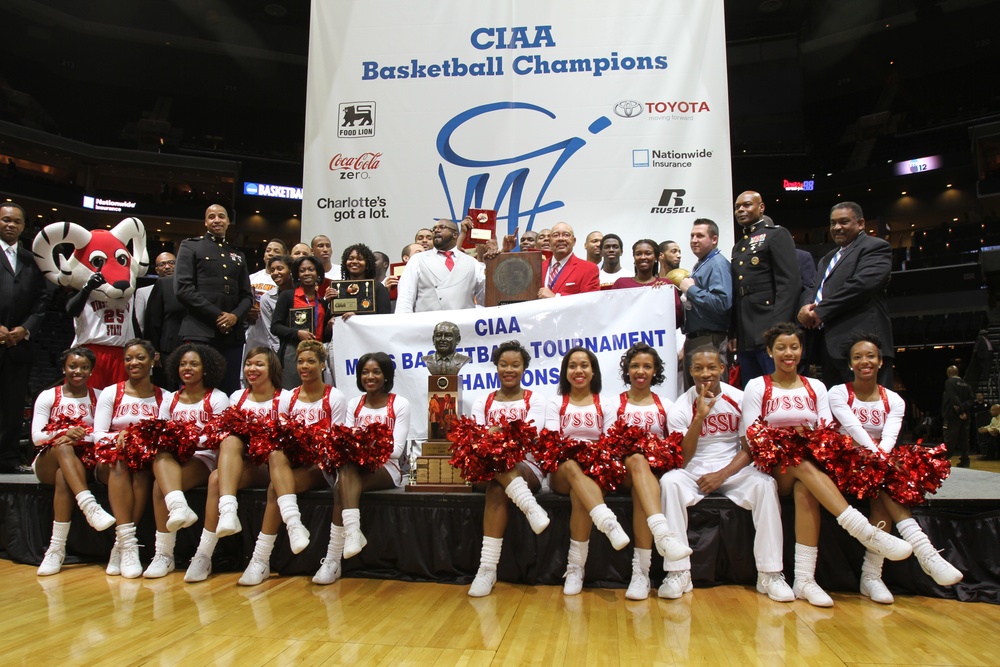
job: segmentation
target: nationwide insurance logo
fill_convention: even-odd
[[[701,149],[681,150],[632,149],[632,166],[636,168],[675,168],[682,169],[691,168],[695,162],[710,160],[713,156],[713,151],[701,147]]]

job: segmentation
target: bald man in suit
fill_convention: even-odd
[[[551,247],[552,255],[550,260],[543,262],[542,269],[543,284],[538,293],[538,298],[545,298],[600,290],[599,271],[595,264],[577,257],[572,253],[576,240],[572,227],[563,221],[553,226],[551,232]]]

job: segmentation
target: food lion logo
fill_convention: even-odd
[[[613,108],[614,113],[620,117],[627,118],[632,118],[641,114],[642,110],[642,105],[640,102],[633,100],[623,100],[615,104]]]
[[[376,103],[372,101],[357,101],[339,104],[338,123],[338,138],[374,137],[375,133],[376,119]]]

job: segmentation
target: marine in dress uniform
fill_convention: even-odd
[[[735,201],[735,216],[744,233],[734,245],[731,261],[733,280],[733,302],[730,350],[738,353],[741,381],[744,387],[751,379],[774,372],[773,362],[767,354],[762,333],[778,322],[793,321],[798,309],[798,301],[801,290],[801,276],[794,241],[787,229],[774,224],[768,217],[763,215],[764,205],[758,192],[743,192]],[[731,341],[735,337],[735,348]]]
[[[208,206],[205,216],[206,235],[183,241],[178,251],[174,278],[178,300],[186,306],[188,311],[180,327],[180,335],[183,340],[208,344],[218,350],[226,360],[226,376],[221,388],[230,394],[240,387],[245,319],[254,302],[247,263],[244,256],[225,241],[225,234],[230,223],[225,208],[219,205]]]

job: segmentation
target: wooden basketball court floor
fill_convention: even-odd
[[[157,581],[106,576],[98,565],[75,565],[52,577],[36,578],[34,567],[0,560],[0,664],[11,665],[370,665],[717,665],[901,666],[906,665],[1000,665],[1000,605],[900,596],[892,606],[878,605],[856,594],[834,593],[835,607],[821,610],[801,601],[785,604],[772,602],[749,587],[733,586],[699,589],[679,600],[627,600],[622,589],[587,589],[578,597],[563,597],[560,587],[534,587],[499,583],[489,598],[469,599],[464,586],[348,578],[329,586],[313,586],[308,577],[272,578],[259,587],[238,587],[238,573],[221,573],[200,584],[185,584],[179,571]]]

